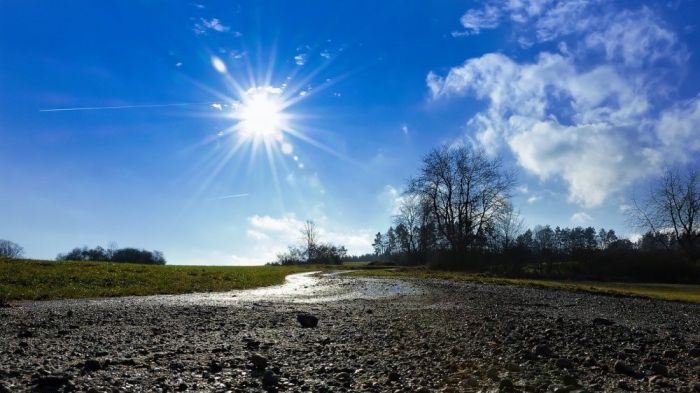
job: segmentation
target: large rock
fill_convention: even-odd
[[[316,316],[309,314],[303,313],[301,313],[297,315],[297,320],[303,328],[313,328],[317,326],[318,324],[318,319]]]
[[[263,370],[267,367],[268,363],[268,359],[261,355],[256,353],[256,354],[251,355],[250,360],[253,366],[256,370]]]
[[[623,362],[618,360],[614,365],[614,369],[616,373],[622,374],[636,378],[640,378],[640,374],[631,366]]]

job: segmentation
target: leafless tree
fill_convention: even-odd
[[[683,175],[677,171],[666,171],[663,177],[651,187],[646,197],[640,200],[633,198],[633,208],[629,211],[630,217],[637,226],[653,233],[669,233],[688,257],[692,260],[698,259],[698,242],[700,242],[700,229],[697,224],[700,219],[700,179],[697,170],[690,170]]]
[[[398,212],[394,217],[394,222],[397,228],[402,228],[402,234],[400,238],[404,251],[410,254],[417,252],[421,219],[421,206],[419,196],[411,193],[406,193],[403,197],[399,206]]]
[[[315,253],[318,247],[318,230],[315,223],[310,220],[306,220],[301,230],[301,240],[304,244],[306,248],[306,253],[307,261],[314,259]]]
[[[438,232],[446,241],[452,251],[464,252],[476,246],[485,238],[487,230],[492,227],[498,216],[505,207],[514,181],[513,175],[502,170],[501,162],[496,159],[491,159],[483,152],[468,146],[452,147],[446,145],[434,150],[425,156],[418,176],[410,182],[409,191],[420,196],[422,202],[426,203],[433,218]]]
[[[515,210],[512,204],[508,202],[504,202],[503,207],[496,216],[494,221],[497,243],[497,247],[502,250],[508,249],[515,245],[516,238],[523,232],[524,224],[519,211]]]
[[[22,247],[12,241],[0,239],[0,257],[9,258],[17,258],[21,257],[24,251]]]

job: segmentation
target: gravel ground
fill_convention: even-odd
[[[187,391],[396,392],[550,392],[623,391],[700,392],[700,305],[553,291],[523,287],[429,281],[402,281],[346,277],[297,275],[284,286],[268,289],[214,294],[138,297],[85,301],[26,302],[0,310],[0,392],[33,391],[143,392]]]

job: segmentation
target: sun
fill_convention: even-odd
[[[238,122],[235,128],[243,138],[250,139],[256,141],[270,142],[274,140],[281,140],[285,131],[289,129],[288,116],[284,111],[284,104],[282,98],[282,90],[271,86],[259,86],[248,89],[241,95],[240,100],[233,105],[233,116]]]

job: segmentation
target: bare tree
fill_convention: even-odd
[[[700,239],[700,230],[697,225],[700,218],[700,180],[697,170],[689,170],[684,176],[676,171],[667,171],[661,179],[651,187],[647,196],[641,201],[633,198],[633,207],[630,211],[630,217],[637,226],[653,233],[669,233],[688,257],[692,260],[698,259],[698,243]]]
[[[17,258],[21,257],[24,251],[22,247],[12,241],[0,239],[0,257],[9,258]]]
[[[418,247],[419,234],[420,230],[421,208],[419,196],[411,193],[406,193],[402,199],[397,213],[394,217],[394,222],[397,228],[402,228],[400,239],[401,246],[406,253],[411,254],[415,253]]]
[[[524,224],[519,211],[516,210],[511,203],[505,202],[495,218],[495,228],[497,244],[497,247],[502,250],[506,250],[514,246],[516,242],[516,238],[523,232]]]
[[[419,175],[410,182],[409,191],[418,195],[430,207],[429,211],[433,218],[438,232],[446,241],[452,251],[463,252],[479,246],[486,236],[487,232],[505,206],[514,182],[512,174],[504,172],[500,160],[491,159],[483,152],[467,146],[451,147],[446,145],[434,150],[424,157]]]
[[[318,247],[318,230],[315,223],[310,220],[306,220],[301,230],[301,240],[304,244],[306,248],[306,253],[307,261],[314,259],[316,251]]]

